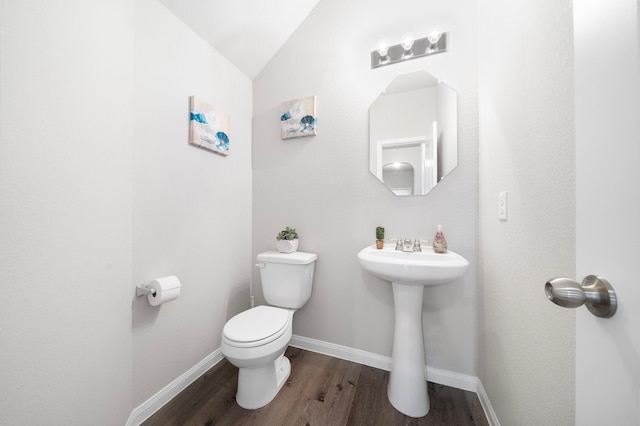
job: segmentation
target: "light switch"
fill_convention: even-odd
[[[505,190],[504,192],[500,192],[498,195],[498,218],[503,221],[507,221],[507,193]]]

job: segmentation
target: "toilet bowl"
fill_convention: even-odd
[[[264,406],[273,400],[288,378],[291,371],[290,361],[283,355],[291,338],[293,316],[296,309],[304,305],[310,297],[316,255],[312,253],[297,252],[286,254],[275,252],[266,252],[258,255],[259,264],[265,300],[273,306],[262,305],[237,314],[225,324],[222,334],[221,351],[230,363],[239,368],[236,401],[242,407],[248,409],[256,409]]]
[[[230,363],[239,368],[238,385],[236,400],[241,407],[248,409],[257,409],[269,403],[276,395],[286,381],[290,374],[290,363],[284,354],[292,335],[292,326],[293,310],[268,306],[258,306],[233,317],[224,327],[221,350]]]

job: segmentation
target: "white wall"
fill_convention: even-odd
[[[59,424],[71,425],[124,424],[131,410],[132,386],[131,297],[132,166],[133,8],[129,1],[55,2],[3,0],[0,10],[0,278],[2,293],[0,300],[0,425]]]
[[[532,0],[517,2],[482,0],[479,4],[479,45],[485,47],[479,57],[480,165],[480,216],[481,290],[480,377],[499,420],[502,425],[574,425],[575,369],[575,311],[556,307],[546,299],[543,288],[546,280],[556,276],[572,277],[575,272],[575,218],[572,9],[570,0]],[[497,200],[499,191],[508,191],[508,222],[500,222],[497,217]]]
[[[131,410],[219,347],[221,331],[227,318],[248,306],[251,233],[251,82],[154,0],[53,3],[3,0],[1,8],[0,75],[0,278],[4,294],[0,301],[0,378],[0,424],[125,424]],[[189,96],[196,94],[227,111],[231,119],[231,155],[226,158],[188,145]],[[178,275],[184,284],[180,299],[154,309],[134,293],[135,285],[169,273]]]
[[[134,117],[135,123],[133,158],[133,277],[134,283],[144,283],[161,276],[177,274],[183,285],[180,299],[158,307],[151,307],[144,297],[133,301],[134,406],[139,405],[219,347],[222,328],[229,317],[249,307],[249,294],[251,227],[251,81],[188,28],[156,0],[137,0],[136,4]],[[227,112],[230,118],[230,156],[224,157],[188,144],[189,95],[196,95]]]
[[[324,0],[255,81],[253,111],[253,180],[250,165],[251,83],[154,1],[94,1],[89,4],[3,0],[0,10],[0,277],[4,293],[0,301],[1,424],[123,424],[133,408],[219,346],[220,332],[226,318],[246,306],[251,257],[274,246],[275,233],[288,224],[301,233],[301,249],[319,253],[312,301],[296,314],[294,333],[389,356],[393,317],[391,287],[360,270],[355,257],[358,249],[373,242],[375,225],[386,226],[388,236],[432,236],[436,224],[443,223],[450,246],[471,261],[470,271],[460,282],[425,291],[424,320],[428,362],[432,366],[480,376],[502,424],[573,424],[573,311],[559,309],[545,300],[542,285],[549,276],[573,274],[574,212],[570,1],[530,1],[516,5],[481,0],[478,32],[476,3],[406,0],[392,9],[387,2]],[[459,167],[426,197],[396,198],[368,172],[368,107],[395,75],[421,69],[430,70],[459,93]],[[232,154],[227,159],[187,145],[188,95],[197,94],[231,113]],[[368,56],[380,37],[398,40],[405,31],[425,35],[436,25],[451,33],[450,52],[371,71]],[[282,142],[279,137],[279,102],[311,94],[318,95],[319,136]],[[134,285],[171,272],[181,276],[184,285],[181,299],[154,310],[133,296]],[[478,188],[478,108],[476,72],[478,34],[480,46],[500,45],[500,49],[484,49],[480,59],[481,184]],[[496,221],[497,191],[509,190],[509,222]],[[481,203],[482,290],[478,295],[478,189]],[[254,270],[254,290],[260,302],[259,276]],[[480,352],[476,351],[477,320],[480,319]]]
[[[476,375],[477,225],[477,162],[476,11],[474,2],[405,0],[391,5],[386,1],[353,1],[323,0],[254,81],[253,156],[253,255],[274,248],[276,232],[288,225],[297,228],[300,236],[300,250],[319,253],[311,301],[296,313],[293,333],[387,356],[391,354],[393,318],[392,286],[363,271],[356,260],[357,251],[374,242],[376,225],[384,226],[388,236],[432,238],[437,224],[443,224],[451,248],[470,260],[471,268],[464,278],[449,285],[425,290],[424,319],[428,365],[472,375]],[[460,158],[458,168],[425,197],[396,197],[368,171],[369,147],[368,117],[370,105],[395,76],[424,68],[448,83],[459,93]],[[410,31],[420,37],[428,33],[437,25],[452,34],[450,52],[371,71],[369,55],[381,37],[399,41],[404,32]],[[281,141],[279,134],[280,102],[313,94],[317,95],[318,136]],[[260,275],[254,270],[253,281],[257,302],[261,302]]]

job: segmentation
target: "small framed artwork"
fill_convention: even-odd
[[[308,97],[296,99],[282,103],[280,120],[281,122],[281,139],[287,139],[308,136],[314,136],[317,134],[316,123],[316,96],[310,96]]]
[[[225,156],[229,156],[229,147],[230,143],[229,136],[229,118],[226,113],[214,107],[205,101],[195,96],[190,96],[190,130],[189,143]]]

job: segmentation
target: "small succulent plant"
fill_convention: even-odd
[[[384,227],[379,226],[377,227],[376,228],[376,240],[384,240],[385,231]]]
[[[298,233],[297,235],[296,229],[293,229],[287,226],[285,229],[279,232],[276,238],[278,240],[293,240],[298,238]]]

